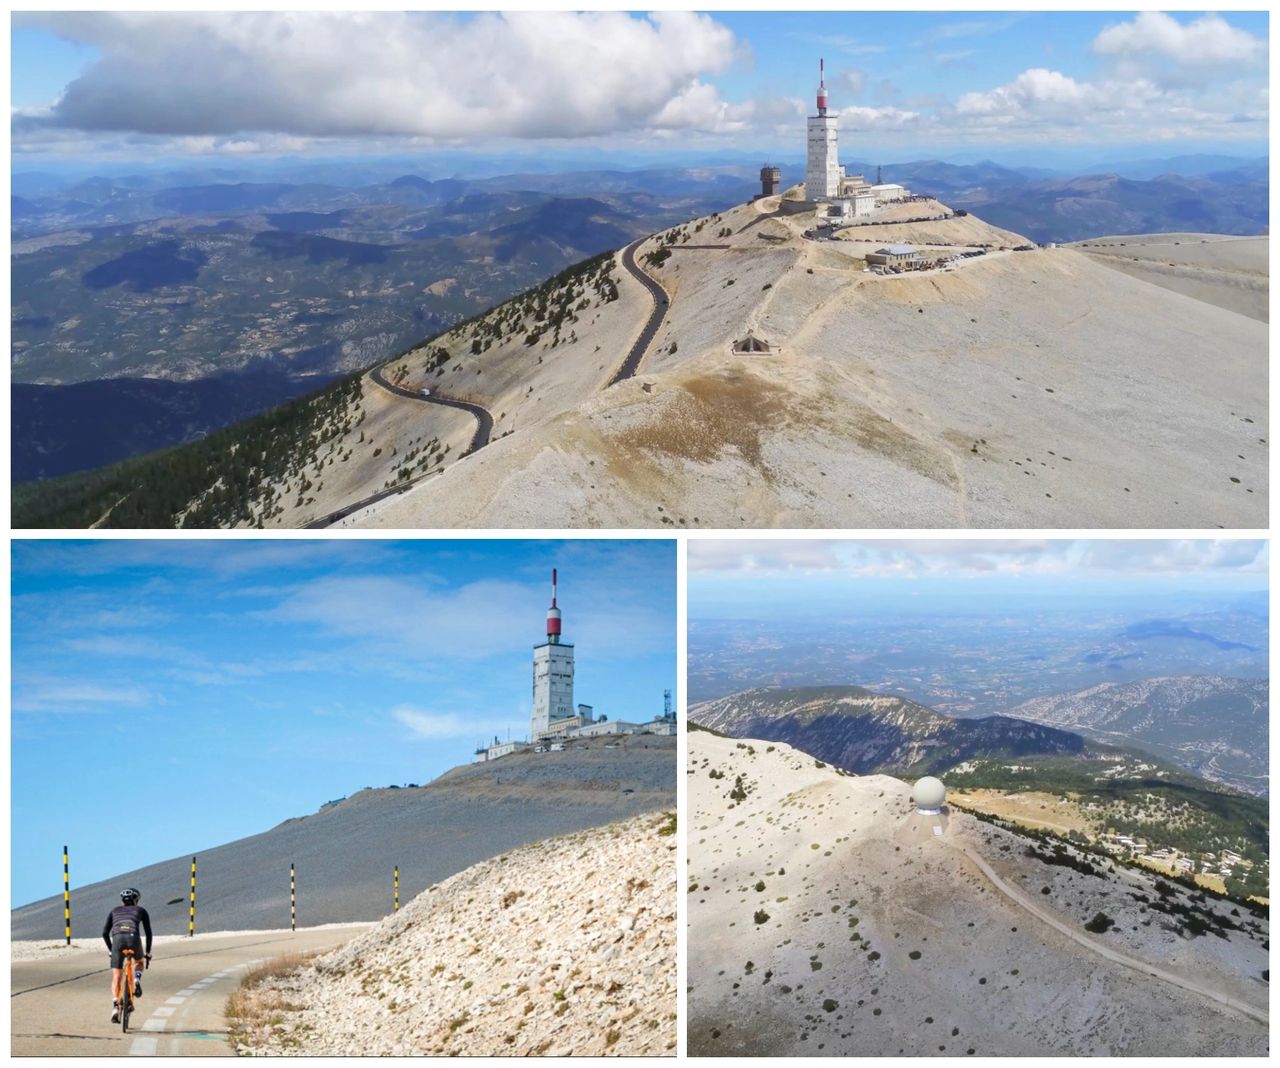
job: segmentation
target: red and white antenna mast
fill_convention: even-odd
[[[553,568],[552,575],[552,592],[551,605],[548,611],[547,620],[547,634],[548,642],[552,644],[558,644],[561,636],[561,613],[557,606],[557,571]]]
[[[824,59],[820,58],[820,82],[817,94],[817,107],[819,116],[826,116],[828,105],[828,97],[825,85],[825,63]]]

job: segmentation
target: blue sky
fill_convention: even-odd
[[[857,158],[907,159],[953,154],[1032,158],[1050,148],[1117,158],[1126,153],[1164,156],[1211,150],[1260,155],[1267,146],[1268,15],[1264,12],[893,13],[837,12],[587,13],[195,13],[47,12],[16,15],[13,33],[14,145],[20,156],[233,156],[399,152],[463,147],[479,151],[609,151],[628,158],[661,152],[802,153],[803,117],[812,105],[818,56],[827,58],[832,104],[842,114],[842,141]]]
[[[675,554],[668,541],[171,541],[14,541],[12,593],[12,890],[18,905],[58,890],[61,845],[69,844],[81,885],[165,857],[194,852],[260,831],[364,787],[423,782],[471,758],[475,745],[494,734],[527,737],[531,687],[531,647],[543,637],[551,567],[558,567],[565,638],[576,646],[576,698],[612,718],[647,719],[662,712],[663,689],[675,687]],[[121,767],[137,769],[131,788],[138,834],[120,836],[116,802]]]
[[[1264,607],[1255,594],[1267,589],[1268,548],[1263,540],[1027,540],[1017,541],[901,539],[894,541],[818,540],[764,541],[694,541],[689,546],[689,619],[820,619],[825,613],[852,616],[871,611],[900,617],[944,611],[978,614],[1030,607],[1076,609],[1098,603],[1138,606],[1143,612],[1192,610],[1207,602],[1221,603],[1246,599],[1253,608]]]

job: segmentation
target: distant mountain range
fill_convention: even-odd
[[[1108,683],[1069,693],[1034,699],[1009,710],[1013,717],[1079,733],[1109,744],[1138,746],[1205,779],[1230,785],[1257,795],[1267,795],[1269,780],[1269,679],[1243,679],[1212,675],[1186,675],[1121,683]]]
[[[689,719],[696,724],[728,735],[784,742],[849,772],[912,775],[940,772],[974,758],[1082,754],[1088,746],[1078,734],[1005,716],[959,719],[948,717],[908,700],[852,686],[833,686],[786,689],[753,689],[690,708]]]
[[[901,775],[941,774],[968,761],[1021,758],[1149,756],[1168,768],[1260,796],[1268,792],[1268,680],[1195,675],[1106,684],[1024,702],[1003,715],[956,719],[904,698],[852,686],[752,689],[691,707],[689,721],[724,734],[785,742],[849,772]]]
[[[1102,235],[1171,232],[1194,232],[1251,235],[1269,231],[1269,187],[1268,160],[1235,160],[1224,157],[1164,160],[1151,167],[1088,171],[1072,176],[1048,176],[988,163],[954,165],[935,160],[883,167],[884,180],[903,183],[914,191],[931,193],[954,208],[972,211],[991,223],[1043,242],[1068,242]],[[1185,166],[1182,172],[1163,168]]]

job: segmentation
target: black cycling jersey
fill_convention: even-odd
[[[108,947],[112,946],[114,936],[124,936],[137,940],[140,932],[145,935],[145,953],[149,955],[152,947],[152,932],[147,910],[139,905],[122,905],[111,910],[104,925],[102,935]]]

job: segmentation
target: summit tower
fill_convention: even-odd
[[[807,118],[807,159],[805,177],[806,201],[826,201],[839,197],[841,190],[841,169],[838,162],[838,119],[836,114],[828,111],[828,97],[825,85],[825,62],[820,58],[820,82],[817,92],[816,103],[817,113]]]
[[[562,618],[557,603],[557,572],[553,568],[551,602],[546,621],[546,641],[533,648],[533,683],[531,725],[531,740],[535,741],[549,732],[553,721],[575,716],[573,696],[574,676],[574,646],[561,642]]]

